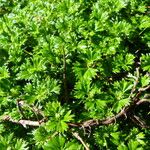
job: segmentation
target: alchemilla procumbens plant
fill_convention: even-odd
[[[149,129],[150,125],[150,5],[149,0],[29,0],[0,0],[0,149],[5,150],[94,150],[150,150],[150,133]]]

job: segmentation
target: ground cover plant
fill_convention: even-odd
[[[25,150],[29,149],[38,150],[106,150],[149,150],[150,148],[150,80],[150,5],[149,0],[29,0],[0,0],[0,150]]]

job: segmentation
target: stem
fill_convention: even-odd
[[[88,146],[79,135],[77,132],[72,132],[72,134],[75,138],[79,140],[85,148],[85,150],[90,150]]]
[[[64,98],[65,102],[68,102],[69,100],[68,93],[67,82],[66,69],[67,71],[66,66],[66,56],[64,48],[63,49],[63,76],[64,90]]]
[[[138,125],[142,127],[143,128],[150,128],[150,126],[146,125],[146,123],[138,117],[139,116],[134,115],[134,111],[136,107],[142,104],[142,103],[149,102],[149,98],[149,94],[143,97],[145,98],[143,99],[140,99],[140,95],[144,92],[150,89],[150,88],[149,84],[148,86],[140,88],[139,89],[135,96],[131,99],[133,100],[131,104],[123,108],[119,113],[112,117],[101,120],[96,119],[92,119],[88,120],[78,123],[67,123],[69,127],[75,127],[84,129],[85,128],[90,128],[94,126],[97,126],[108,125],[116,122],[117,119],[124,117],[126,120],[127,116],[129,118]],[[42,122],[43,123],[44,123],[48,120],[45,117],[39,121],[23,120],[13,120],[11,117],[7,116],[3,116],[5,117],[1,120],[4,121],[9,121],[13,123],[19,124],[25,127],[28,125],[29,126],[40,126]],[[146,98],[148,98],[148,99],[144,99]]]
[[[136,68],[136,79],[135,79],[133,87],[130,94],[129,98],[132,98],[133,93],[136,91],[136,88],[139,82],[139,68],[140,67]]]

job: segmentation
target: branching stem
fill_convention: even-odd
[[[79,135],[77,132],[72,132],[72,135],[81,142],[85,149],[86,150],[90,150],[88,146]]]
[[[67,77],[66,72],[67,68],[66,63],[66,54],[64,48],[63,49],[63,76],[64,90],[64,96],[65,102],[68,102],[69,100],[68,94],[67,81]]]

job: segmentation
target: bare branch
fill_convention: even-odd
[[[146,125],[146,123],[137,116],[136,115],[132,115],[131,117],[130,115],[130,119],[137,125],[143,128],[150,128],[150,127]]]
[[[23,108],[26,107],[30,109],[34,114],[38,121],[39,121],[39,119],[38,115],[41,115],[43,118],[44,116],[43,112],[39,109],[24,102],[23,100],[19,99],[17,101],[17,105],[19,112],[24,119],[28,119],[25,115],[23,111]]]
[[[129,106],[123,109],[116,115],[112,117],[101,120],[95,119],[88,120],[80,123],[69,123],[67,124],[71,127],[75,127],[88,128],[93,126],[108,125],[116,122],[116,120],[122,117],[125,117],[126,119],[127,115],[126,115],[130,107]]]
[[[101,120],[95,119],[88,120],[80,123],[67,123],[69,127],[73,127],[86,128],[92,128],[90,127],[95,126],[108,125],[116,122],[116,120],[122,117],[126,118],[129,117],[133,122],[137,122],[137,117],[133,117],[131,118],[130,114],[131,114],[130,110],[134,110],[135,107],[145,102],[145,101],[150,102],[149,100],[143,99],[141,100],[140,100],[135,103],[129,105],[122,109],[119,113],[112,117]],[[5,116],[3,119],[3,121],[9,121],[13,123],[19,124],[25,127],[28,126],[39,126],[43,123],[47,121],[46,120],[44,117],[43,119],[39,121],[23,120],[18,120],[20,121],[14,120],[8,116]],[[146,128],[148,127],[145,125],[141,125],[141,127]]]
[[[88,120],[78,123],[73,123],[69,122],[67,123],[70,128],[75,127],[81,128],[85,130],[86,128],[91,129],[91,127],[96,126],[108,125],[116,122],[117,120],[118,119],[123,117],[124,119],[129,118],[134,122],[138,123],[142,128],[147,127],[147,126],[142,124],[141,122],[142,122],[137,116],[131,117],[132,116],[133,116],[135,108],[139,105],[146,102],[150,102],[150,98],[149,100],[150,95],[149,94],[145,94],[145,95],[140,101],[140,97],[142,93],[150,89],[150,85],[148,85],[148,86],[140,88],[132,99],[131,104],[127,106],[122,109],[119,113],[114,116],[101,120],[96,119],[92,119]],[[30,106],[27,107],[30,107],[33,112],[39,114],[43,116],[43,119],[41,120],[36,121],[26,120],[15,120],[8,116],[5,117],[1,120],[5,121],[9,121],[13,123],[19,124],[25,127],[28,126],[40,126],[42,122],[43,123],[47,121],[47,119],[46,119],[41,111],[35,108],[34,109]],[[138,82],[139,73],[137,68],[137,80],[135,81],[134,86],[131,92],[132,93],[134,92]],[[23,101],[18,101],[18,108],[19,108],[26,104],[23,103]]]
[[[139,97],[141,96],[142,92],[144,92],[150,89],[150,85],[147,85],[149,86],[139,88],[138,92],[136,94],[133,98],[133,100],[136,104],[137,101],[139,101]]]
[[[132,96],[135,91],[139,81],[139,67],[137,67],[136,70],[136,75],[135,79],[134,84],[129,97],[132,98]]]
[[[17,107],[19,112],[22,117],[22,118],[27,119],[22,109],[22,105],[24,104],[22,100],[18,99],[20,100],[17,100]]]
[[[84,147],[86,150],[90,150],[88,146],[79,135],[77,132],[72,132],[72,135],[81,142]]]
[[[136,103],[137,106],[143,103],[149,102],[150,104],[150,99],[142,99]]]
[[[147,90],[150,89],[150,85],[148,85],[148,86],[140,88],[138,91],[142,91],[142,92]]]
[[[24,120],[15,120],[8,116],[5,116],[3,119],[3,121],[7,121],[17,124],[19,124],[26,128],[28,126],[39,126],[45,121],[42,120],[38,121]]]

